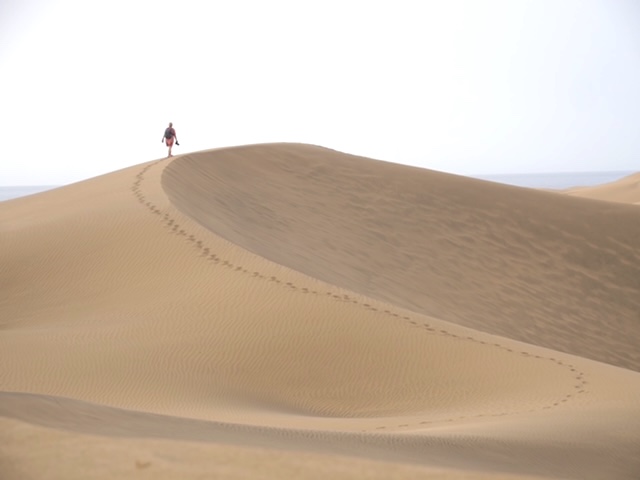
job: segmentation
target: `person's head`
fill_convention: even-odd
[[[170,122],[169,125],[169,127],[172,127],[172,122]]]

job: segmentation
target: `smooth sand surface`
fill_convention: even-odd
[[[150,162],[55,190],[0,203],[0,479],[79,478],[432,478],[455,479],[514,478],[637,479],[640,473],[640,209],[630,205],[516,188],[357,157],[310,145],[272,144],[214,150]]]
[[[640,173],[636,173],[614,182],[601,185],[586,187],[577,187],[565,190],[563,193],[570,195],[579,197],[592,198],[607,201],[640,205]]]

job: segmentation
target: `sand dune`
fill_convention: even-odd
[[[640,468],[640,362],[638,355],[640,294],[639,212],[636,207],[513,188],[351,156],[309,145],[276,144],[221,149],[147,163],[58,189],[0,204],[0,292],[0,472],[3,478],[293,478],[636,478]]]
[[[636,173],[614,182],[596,186],[586,187],[580,187],[569,189],[563,192],[569,195],[580,197],[590,198],[613,202],[634,204],[635,205],[640,205],[640,173]]]
[[[640,211],[632,206],[586,201],[557,195],[360,158],[310,146],[269,146],[239,148],[180,158],[168,166],[162,180],[169,197],[180,210],[223,237],[255,253],[319,279],[421,313],[425,313],[466,326],[640,371],[640,251],[637,246],[640,235]]]

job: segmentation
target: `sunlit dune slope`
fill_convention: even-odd
[[[503,185],[353,156],[314,146],[281,144],[239,147],[184,156],[168,166],[161,180],[167,194],[178,209],[219,235],[255,253],[316,278],[412,310],[485,331],[640,371],[640,266],[640,211],[635,206],[607,203]]]

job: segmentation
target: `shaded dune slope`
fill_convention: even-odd
[[[132,475],[118,478],[138,478],[139,471],[127,467],[135,462],[154,463],[150,478],[208,478],[217,473],[223,478],[228,478],[230,467],[244,475],[230,478],[402,478],[474,480],[519,479],[533,474],[536,478],[594,480],[605,478],[634,480],[640,464],[637,454],[638,441],[630,441],[638,424],[625,410],[618,415],[610,410],[592,409],[577,417],[565,411],[558,414],[516,418],[501,417],[488,424],[469,422],[441,427],[433,431],[360,435],[336,431],[319,432],[287,428],[270,429],[151,414],[101,406],[75,400],[43,395],[0,394],[0,417],[29,422],[33,427],[14,428],[17,422],[0,421],[0,440],[7,438],[22,462],[32,467],[45,455],[54,457],[51,463],[58,466],[61,447],[73,452],[67,457],[105,457],[105,462],[98,465],[102,473],[110,471]],[[54,444],[57,448],[42,452],[33,448],[34,434],[38,434],[39,445]],[[97,465],[85,460],[79,478],[86,478],[86,469]],[[126,450],[129,463],[122,460],[120,450]],[[9,478],[44,478],[23,475]],[[601,422],[588,421],[599,414]],[[607,435],[608,428],[617,433]]]
[[[240,147],[199,153],[174,160],[164,171],[161,184],[174,206],[216,234],[259,255],[316,278],[418,312],[488,332],[640,371],[640,258],[640,211],[634,206],[609,203],[508,186],[363,158],[309,145],[275,144]]]

